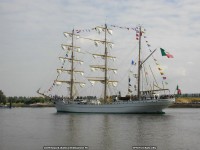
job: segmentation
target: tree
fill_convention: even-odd
[[[5,106],[6,102],[6,97],[3,92],[4,91],[0,90],[0,103],[3,103]]]

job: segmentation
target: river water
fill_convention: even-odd
[[[157,115],[153,114],[77,114],[57,113],[55,108],[13,108],[11,109],[0,109],[0,150],[42,150],[44,146],[88,146],[90,150],[132,150],[134,145],[135,146],[154,146],[159,150],[196,150],[200,149],[199,145],[200,137],[200,109],[196,108],[191,109],[187,108],[171,108],[165,110],[166,113]]]

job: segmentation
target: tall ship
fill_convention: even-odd
[[[114,61],[118,57],[112,56],[111,51],[114,43],[108,40],[112,33],[112,28],[105,24],[106,25],[94,27],[93,30],[103,33],[103,39],[95,39],[88,37],[81,37],[78,30],[72,30],[72,32],[64,32],[65,36],[70,39],[69,44],[62,44],[61,46],[65,53],[65,57],[58,57],[62,62],[62,67],[57,69],[58,74],[56,79],[54,80],[53,85],[47,92],[41,92],[40,88],[37,92],[50,99],[55,105],[57,112],[80,113],[164,113],[163,110],[171,105],[175,102],[174,96],[170,94],[170,91],[164,85],[161,87],[156,80],[153,70],[149,65],[148,60],[153,57],[155,61],[154,54],[155,50],[150,52],[146,57],[142,57],[142,50],[141,43],[143,30],[141,25],[135,29],[138,41],[137,56],[137,61],[132,61],[133,67],[125,70],[128,70],[127,76],[123,77],[126,79],[120,81],[116,79],[117,73],[121,68],[115,68]],[[79,46],[76,45],[78,40],[80,39],[94,42],[95,46],[100,46],[100,49],[93,52],[81,51]],[[53,94],[49,94],[52,87],[56,86],[60,87],[62,84],[65,94],[61,95]],[[116,89],[121,82],[126,82],[123,89],[127,89],[126,95],[122,97],[121,91]],[[85,62],[77,57],[80,55],[84,55]],[[91,56],[98,59],[92,61],[88,60]],[[149,81],[150,75],[151,74],[152,81]],[[86,75],[84,73],[92,71]],[[87,84],[91,84],[88,87]],[[99,88],[95,88],[96,85]]]

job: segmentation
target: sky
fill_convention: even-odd
[[[96,26],[102,25],[106,23],[109,25],[116,25],[126,27],[135,27],[140,23],[146,30],[146,35],[150,44],[152,45],[152,49],[162,47],[171,53],[175,57],[170,59],[163,57],[159,59],[165,68],[165,71],[171,91],[175,90],[177,83],[183,93],[200,93],[200,72],[199,68],[200,46],[200,0],[194,0],[125,0],[43,0],[0,0],[0,88],[6,96],[37,96],[36,90],[44,86],[47,82],[51,82],[52,77],[56,76],[56,69],[59,64],[58,58],[61,50],[60,44],[64,43],[66,40],[62,33],[66,31],[70,32],[73,29],[90,29]],[[133,49],[136,44],[135,36],[135,32],[114,28],[112,40],[118,41],[113,49],[115,56],[121,58],[129,49]],[[124,62],[120,68],[124,68],[128,65]]]

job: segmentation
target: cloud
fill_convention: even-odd
[[[41,86],[42,79],[50,75],[53,81],[56,75],[56,71],[52,71],[59,66],[59,62],[57,58],[61,53],[60,44],[68,42],[62,33],[65,31],[70,31],[74,28],[79,29],[91,28],[97,25],[103,25],[105,21],[109,24],[115,24],[121,26],[129,26],[134,27],[141,23],[147,30],[147,39],[153,48],[157,48],[162,47],[174,55],[174,59],[165,59],[161,57],[159,52],[154,53],[158,58],[161,65],[166,66],[165,72],[168,76],[170,88],[174,88],[179,81],[183,92],[192,92],[199,88],[198,82],[200,72],[198,71],[199,65],[200,15],[199,11],[200,1],[196,0],[172,0],[150,1],[132,0],[124,1],[108,1],[104,0],[100,1],[87,0],[61,0],[57,1],[51,0],[37,0],[33,1],[21,0],[15,0],[5,1],[0,1],[0,15],[1,19],[0,30],[0,44],[1,48],[0,53],[1,57],[0,62],[0,88],[4,91],[6,95],[17,96],[23,95],[28,96],[34,96],[36,88]],[[112,37],[110,37],[111,41],[116,42],[113,51],[114,55],[118,57],[121,61],[116,62],[122,67],[127,70],[127,66],[130,65],[130,59],[136,58],[137,42],[135,39],[135,33],[129,31],[113,29],[114,32]],[[123,68],[121,73],[117,73],[123,77]],[[126,80],[124,75],[124,85],[126,85]],[[88,41],[85,45],[89,45]],[[7,83],[15,83],[12,85]],[[25,88],[27,84],[29,88]]]
[[[188,61],[187,64],[192,65],[194,65],[194,62],[190,61]]]

